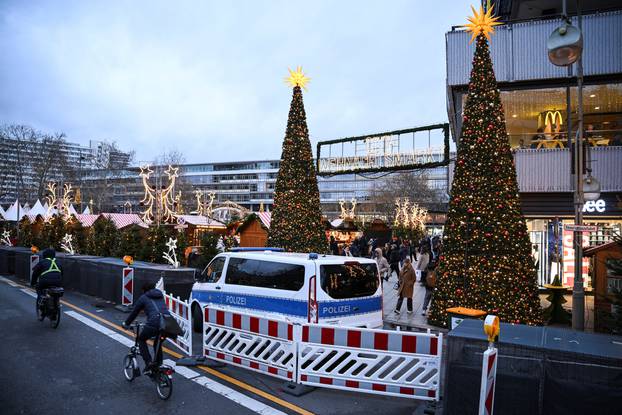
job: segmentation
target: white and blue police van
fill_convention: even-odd
[[[367,258],[295,253],[286,253],[281,250],[265,248],[237,248],[229,252],[218,254],[198,276],[193,286],[190,298],[195,330],[200,331],[203,320],[202,310],[205,305],[213,305],[260,316],[286,319],[295,323],[315,323],[372,328],[382,327],[383,321],[382,302],[382,286],[375,261]]]

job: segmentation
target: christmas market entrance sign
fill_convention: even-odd
[[[354,137],[323,141],[317,143],[317,169],[318,175],[328,176],[338,174],[364,173],[422,169],[444,166],[449,164],[450,151],[449,146],[449,125],[445,123]]]

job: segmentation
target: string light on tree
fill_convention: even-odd
[[[275,187],[272,216],[268,242],[269,246],[281,247],[290,252],[312,252],[323,253],[327,251],[328,245],[322,224],[322,220],[317,179],[310,142],[301,88],[306,88],[309,78],[302,72],[302,68],[298,67],[295,72],[289,69],[289,75],[285,80],[288,85],[293,88],[293,92],[281,157],[280,167]]]
[[[431,324],[447,326],[447,309],[453,307],[477,309],[499,316],[503,321],[519,324],[540,324],[542,320],[535,270],[531,254],[531,246],[525,222],[522,216],[515,168],[507,134],[503,109],[490,55],[488,41],[497,23],[490,6],[485,13],[482,8],[472,16],[466,26],[476,44],[467,98],[463,112],[462,134],[458,144],[456,163],[443,239],[443,248],[436,274],[437,282],[429,318]]]

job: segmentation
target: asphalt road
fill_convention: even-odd
[[[147,378],[141,376],[129,384],[122,375],[122,360],[133,340],[118,327],[127,315],[113,309],[112,305],[84,295],[67,292],[64,298],[63,313],[58,329],[52,329],[47,319],[40,323],[35,316],[34,299],[21,282],[0,277],[0,329],[3,335],[0,345],[0,412],[4,414],[114,414],[123,413],[178,414],[317,414],[412,414],[419,403],[413,400],[324,389],[317,389],[298,398],[281,392],[282,381],[231,366],[214,369],[202,367],[180,368],[174,376],[174,389],[172,397],[167,401],[162,401],[157,397],[154,384]],[[177,360],[174,353],[165,355],[165,359]],[[199,346],[198,335],[194,345]]]

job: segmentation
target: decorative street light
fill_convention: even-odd
[[[582,21],[577,0],[577,15],[578,27],[573,27],[567,15],[566,8],[566,0],[563,0],[562,25],[554,30],[547,41],[548,56],[551,63],[557,66],[569,66],[576,62],[577,66],[578,123],[576,137],[574,145],[574,194],[575,224],[581,225],[583,220],[582,213],[584,202],[600,195],[600,185],[597,180],[589,175],[584,181],[583,174],[583,144],[584,140],[583,133],[583,72],[582,57],[583,42],[581,30]],[[582,263],[583,251],[582,246],[583,238],[582,233],[575,231],[573,241],[575,257],[574,264],[574,278],[572,298],[572,327],[576,330],[584,330],[585,296],[583,284]],[[570,131],[567,132],[570,138]]]

